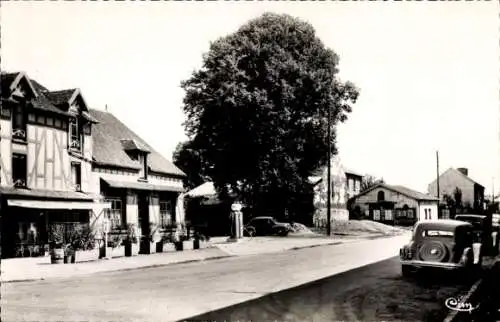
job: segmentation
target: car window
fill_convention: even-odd
[[[455,234],[451,231],[437,230],[425,230],[422,232],[422,236],[425,237],[453,237],[454,235]]]

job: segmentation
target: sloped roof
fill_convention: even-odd
[[[457,169],[450,167],[450,168],[443,172],[439,177],[440,178],[446,174],[451,172],[465,179],[474,184],[476,184],[484,188],[485,187],[467,175],[464,174]],[[438,179],[434,179],[429,185],[431,185],[436,184],[437,180]]]
[[[1,75],[1,92],[2,96],[9,92],[9,88],[12,83],[15,79],[19,73],[6,73],[2,72]]]
[[[89,109],[90,113],[99,123],[93,126],[92,134],[93,136],[93,157],[96,162],[104,165],[117,166],[135,169],[139,169],[141,166],[131,159],[124,149],[121,140],[126,139],[133,140],[150,151],[148,158],[148,165],[152,171],[161,173],[182,176],[186,175],[172,163],[166,159],[143,140],[111,113],[93,109]]]
[[[374,186],[363,191],[357,196],[362,195],[363,195],[377,188],[384,188],[399,193],[408,197],[416,200],[433,201],[438,201],[438,198],[419,192],[403,186],[399,185],[390,185],[383,183],[381,183]]]
[[[453,168],[451,168],[447,170],[450,171],[450,170],[456,172],[454,173],[458,173],[461,176],[465,178],[471,182],[475,184],[477,184],[481,186],[481,187],[485,187],[484,186],[477,182],[467,175],[466,175],[457,169]]]
[[[77,89],[65,89],[63,90],[47,92],[46,94],[47,96],[53,104],[58,105],[68,103],[73,94],[76,90]]]
[[[120,139],[121,142],[124,150],[133,151],[140,151],[148,153],[152,152],[143,144],[142,144],[136,140],[132,139]]]

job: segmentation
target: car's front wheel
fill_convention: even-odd
[[[245,235],[249,237],[254,237],[256,234],[256,229],[253,227],[249,227],[245,228]]]

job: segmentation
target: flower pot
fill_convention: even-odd
[[[176,251],[176,247],[174,243],[170,242],[163,244],[163,252],[174,252]]]
[[[186,250],[192,250],[194,245],[193,241],[183,241],[183,249]]]
[[[124,245],[125,257],[131,257],[132,255],[132,243],[130,242],[125,242]]]
[[[111,252],[111,256],[112,258],[119,257],[124,257],[125,255],[125,247],[123,246],[119,246],[112,248]]]
[[[51,264],[60,264],[64,262],[64,252],[63,248],[55,248],[51,250]]]
[[[98,259],[99,257],[99,249],[97,248],[90,250],[77,250],[75,253],[75,261],[78,262],[83,262],[94,261]]]
[[[156,251],[157,253],[161,253],[163,252],[164,244],[161,240],[160,242],[157,242],[155,246],[156,246]]]

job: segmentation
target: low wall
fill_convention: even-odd
[[[323,209],[317,209],[314,214],[313,217],[313,223],[314,227],[321,228],[325,228],[327,225],[327,209],[325,208]],[[349,212],[347,209],[331,208],[331,222],[336,221],[348,221],[349,219]]]

